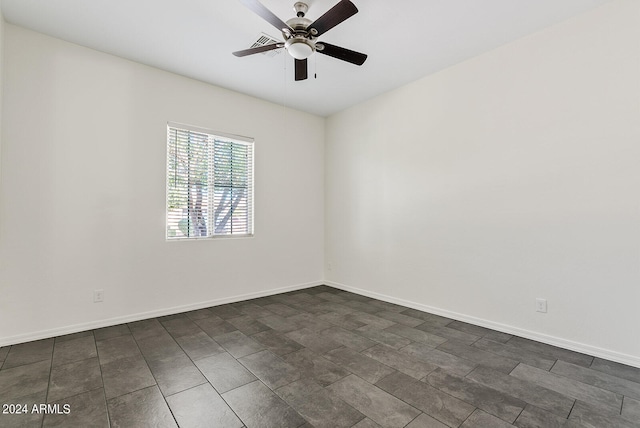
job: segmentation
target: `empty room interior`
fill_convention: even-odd
[[[402,0],[395,2],[352,0],[105,1],[59,0],[0,0],[0,426],[5,427],[511,427],[640,427],[640,0]]]

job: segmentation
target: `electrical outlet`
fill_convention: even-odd
[[[327,270],[330,271],[332,270],[332,263],[329,262],[327,265]]]
[[[537,312],[546,313],[547,311],[547,301],[546,299],[538,298],[536,300],[536,310]]]
[[[98,289],[94,290],[94,303],[104,302],[104,290],[102,289]]]

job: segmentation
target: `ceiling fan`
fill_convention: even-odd
[[[312,53],[317,52],[357,65],[363,65],[368,55],[316,40],[320,36],[358,12],[356,7],[350,0],[341,0],[323,15],[313,22],[305,17],[308,10],[307,3],[297,2],[293,6],[297,16],[284,22],[257,0],[240,0],[244,5],[282,32],[284,42],[270,44],[234,52],[233,55],[240,57],[268,51],[276,49],[283,48],[295,59],[295,81],[306,80],[308,76],[307,59]]]

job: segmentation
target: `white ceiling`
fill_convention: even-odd
[[[293,81],[293,59],[284,52],[271,56],[260,54],[242,58],[235,57],[230,52],[247,48],[256,40],[261,32],[280,39],[280,32],[236,0],[0,0],[6,21],[74,43],[318,115],[326,116],[355,104],[564,20],[611,0],[352,0],[360,12],[326,33],[319,40],[368,54],[368,60],[360,67],[323,55],[315,54],[309,59],[309,80],[298,82]],[[263,4],[284,21],[294,17],[293,0],[262,0]],[[339,0],[308,0],[309,10],[307,17],[313,21],[334,5]]]

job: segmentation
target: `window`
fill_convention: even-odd
[[[208,238],[220,236],[249,236],[253,234],[253,140],[242,137],[224,135],[203,129],[183,125],[167,124],[167,240]]]

